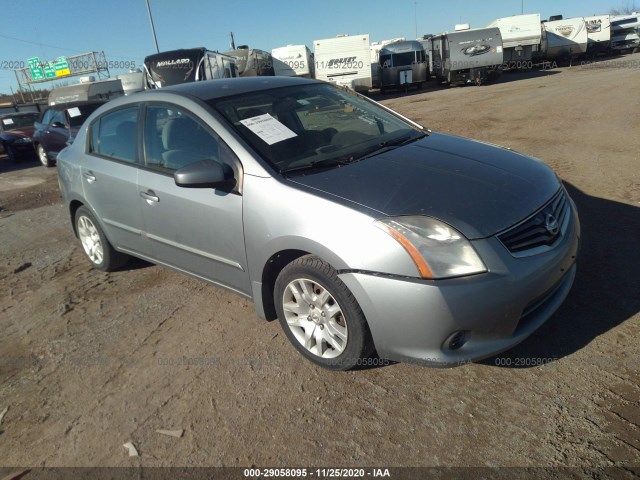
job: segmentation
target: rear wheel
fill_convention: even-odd
[[[38,144],[36,148],[38,157],[41,163],[46,167],[51,167],[53,166],[53,162],[51,160],[48,156],[45,150],[41,144]]]
[[[280,323],[289,340],[303,356],[318,365],[331,370],[347,370],[363,364],[373,351],[373,344],[365,317],[356,300],[331,266],[319,258],[310,255],[299,258],[285,267],[276,280],[274,298]]]
[[[115,250],[106,238],[100,226],[88,208],[81,206],[76,212],[75,218],[76,230],[79,239],[83,247],[84,253],[94,268],[103,271],[112,271],[124,265],[129,259],[128,255],[122,253]]]

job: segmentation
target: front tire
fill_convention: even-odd
[[[356,300],[331,266],[317,257],[309,255],[295,260],[284,268],[276,280],[274,291],[274,299],[280,323],[287,337],[294,346],[305,358],[322,367],[332,370],[348,370],[360,365],[366,365],[365,360],[373,353],[373,343],[365,317]]]
[[[129,259],[128,255],[122,253],[115,250],[109,242],[103,232],[100,226],[88,208],[82,206],[76,211],[75,220],[75,224],[77,235],[83,247],[83,251],[93,267],[101,271],[112,271],[124,265]]]
[[[43,166],[47,167],[48,168],[52,167],[54,165],[50,158],[48,156],[45,150],[41,144],[38,144],[36,148],[38,157]]]

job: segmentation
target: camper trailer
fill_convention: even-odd
[[[570,60],[583,55],[587,53],[588,37],[586,24],[583,17],[551,21],[543,23],[542,41],[541,48],[543,56],[549,60]]]
[[[539,14],[528,14],[526,15],[519,15],[497,19],[487,26],[487,28],[495,27],[499,28],[502,37],[504,60],[503,68],[508,69],[513,69],[530,68],[532,60],[539,50],[542,36],[541,29],[541,20]]]
[[[50,92],[48,101],[49,105],[53,105],[66,104],[74,102],[105,101],[124,95],[123,85],[119,79],[112,79],[100,81],[95,81],[95,77],[82,77],[79,83],[55,88]]]
[[[182,49],[163,52],[145,57],[144,63],[145,75],[148,88],[156,88],[196,81],[236,77],[238,76],[235,59],[229,56],[202,48],[195,48],[191,49]]]
[[[611,37],[611,23],[609,15],[602,15],[600,16],[596,16],[584,17],[587,33],[587,53],[590,57],[594,57],[600,54],[604,54],[609,50]]]
[[[382,48],[379,54],[380,76],[381,81],[380,88],[383,91],[390,88],[407,88],[414,86],[421,88],[422,84],[428,80],[428,66],[424,49],[421,43],[417,41],[402,41],[389,44]]]
[[[238,76],[242,77],[263,76],[275,76],[272,54],[268,52],[258,49],[249,48],[248,46],[243,45],[234,50],[225,52],[226,55],[234,58],[237,66]]]
[[[380,67],[379,60],[380,50],[385,46],[389,44],[404,41],[406,40],[405,37],[399,37],[394,39],[380,41],[376,42],[372,42],[370,46],[371,60],[371,65],[372,87],[375,88],[380,88],[380,80],[381,82],[380,73]]]
[[[278,76],[294,76],[308,78],[314,78],[314,62],[313,55],[310,50],[306,45],[290,45],[273,49],[271,53],[273,60],[274,73]]]
[[[624,51],[632,51],[636,48],[640,47],[640,38],[638,34],[638,28],[640,28],[640,14],[635,13],[630,15],[614,16],[610,16],[611,26],[611,37],[610,48],[612,52],[616,53]]]
[[[358,91],[367,91],[372,88],[371,53],[368,33],[363,35],[341,36],[333,38],[313,41],[316,71],[316,78]]]
[[[125,95],[129,95],[136,92],[144,90],[146,88],[145,75],[141,70],[135,70],[125,74],[120,74],[115,77],[122,82],[122,86]]]
[[[431,37],[431,52],[432,56],[431,65],[435,77],[440,81],[451,85],[471,83],[480,84],[485,83],[491,75],[495,74],[504,60],[502,38],[500,28],[488,28],[446,33]]]

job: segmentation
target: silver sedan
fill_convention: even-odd
[[[279,320],[289,340],[304,357],[326,368],[345,370],[380,358],[439,366],[453,366],[491,356],[522,341],[551,316],[567,296],[575,276],[580,230],[576,208],[556,175],[543,162],[499,147],[434,132],[360,95],[314,80],[261,77],[200,82],[140,93],[114,100],[94,112],[84,123],[73,144],[58,155],[59,180],[74,229],[92,266],[103,271],[123,267],[130,255],[160,264],[228,289],[253,300],[259,318]]]

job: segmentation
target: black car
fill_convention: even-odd
[[[55,164],[58,154],[75,136],[86,118],[95,110],[106,102],[78,102],[51,106],[42,112],[40,119],[35,124],[35,131],[33,135],[33,146],[42,164],[47,167],[51,167]]]
[[[0,145],[3,153],[7,155],[11,161],[16,161],[29,156],[33,155],[32,138],[34,131],[34,123],[38,119],[38,112],[16,113],[0,114]]]

